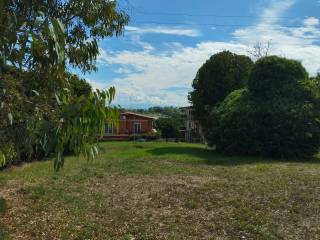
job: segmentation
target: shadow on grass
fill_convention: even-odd
[[[236,156],[224,155],[215,151],[215,150],[197,147],[173,146],[166,147],[161,147],[148,150],[148,152],[155,156],[176,155],[188,155],[193,157],[200,158],[203,163],[206,164],[211,165],[232,166],[249,164],[266,163],[266,164],[271,163],[299,163],[316,164],[320,164],[320,159],[317,157],[306,159],[276,159],[259,157],[241,156]]]

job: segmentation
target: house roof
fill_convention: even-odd
[[[126,111],[128,112],[122,112],[121,115],[134,115],[140,117],[151,119],[154,119],[155,120],[159,118],[157,117],[150,116],[148,115],[141,114],[133,112]]]

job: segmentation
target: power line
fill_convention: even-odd
[[[147,21],[135,21],[130,23],[136,24],[155,25],[181,25],[200,26],[206,26],[225,27],[249,27],[253,25],[245,24],[226,24],[208,23],[195,23],[177,22],[165,22]],[[273,27],[280,28],[299,28],[306,27],[303,25],[283,25],[279,26],[273,25]],[[270,27],[270,25],[266,24],[257,24],[259,25],[255,25],[255,27]]]
[[[258,27],[259,33],[264,32],[270,32],[275,31],[279,29],[284,29],[284,30],[292,28],[296,29],[297,28],[302,28],[306,26],[302,25],[273,25],[273,29],[260,29],[263,28],[270,28],[270,25],[266,24],[259,24],[254,26],[247,24],[228,24],[206,23],[197,23],[175,22],[165,22],[149,21],[151,22],[143,21],[134,21],[133,24],[158,25],[183,25],[188,26],[186,25],[193,26],[209,26],[222,28],[239,27],[245,28],[252,27]],[[130,6],[132,10],[135,10],[137,14],[144,15],[148,15],[179,16],[208,16],[220,18],[259,18],[259,16],[247,15],[219,15],[207,13],[201,14],[188,13],[166,12],[150,12],[144,11],[141,7],[139,9],[130,2],[130,0],[123,0]],[[198,41],[146,41],[152,43],[178,43],[176,42],[183,43],[201,43]],[[306,47],[313,46],[320,46],[317,44],[287,44],[285,45]],[[291,17],[263,17],[266,19],[287,19],[296,20],[298,17],[293,18]],[[319,39],[317,38],[304,38],[306,40]],[[273,43],[273,45],[277,45],[277,43]]]
[[[136,14],[141,15],[150,15],[169,16],[181,16],[200,17],[207,17],[226,18],[261,18],[261,16],[247,15],[222,15],[210,13],[193,13],[173,12],[155,12],[145,11],[140,7],[138,8],[131,3],[130,0],[124,0],[132,9],[136,11]],[[286,17],[282,16],[274,17],[269,17],[265,16],[262,18],[267,19],[289,19],[294,20],[302,18],[300,17]]]
[[[230,42],[231,43],[226,42],[222,42],[211,40],[205,40],[199,41],[193,40],[195,41],[183,40],[170,41],[164,40],[165,41],[157,40],[144,40],[146,41],[141,40],[140,43],[135,41],[123,38],[120,38],[121,41],[123,41],[138,45],[141,45],[141,43],[161,43],[165,44],[167,43],[171,44],[178,43],[191,43],[195,44],[213,42],[217,43],[230,44],[236,44],[238,43],[234,43]],[[320,47],[320,45],[314,44],[303,44],[285,43],[286,46],[290,46],[309,47],[313,47],[315,46]],[[271,40],[271,48],[280,44],[281,43],[273,42]],[[246,45],[239,43],[237,44],[241,45],[245,46]],[[246,46],[247,47],[252,47],[250,46]]]

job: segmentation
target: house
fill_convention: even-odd
[[[193,110],[194,111],[192,106],[187,106],[189,107],[183,107],[180,109],[184,112],[186,121],[185,122],[185,127],[184,131],[185,141],[188,142],[205,142],[205,140],[202,128],[200,122],[195,119],[193,114]]]
[[[136,113],[132,112],[120,112],[120,118],[117,126],[111,123],[106,123],[105,127],[105,131],[103,139],[108,140],[126,140],[142,138],[154,138],[156,131],[154,128],[154,123],[157,118],[150,116]]]

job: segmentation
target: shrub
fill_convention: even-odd
[[[250,75],[248,83],[248,88],[251,94],[259,99],[272,98],[276,96],[289,97],[297,97],[301,92],[300,82],[306,80],[308,76],[307,72],[300,62],[294,60],[290,60],[274,56],[261,58],[255,65]]]
[[[180,129],[182,124],[179,121],[179,119],[171,117],[172,118],[166,118],[165,117],[157,119],[156,124],[156,129],[160,131],[161,133],[162,138],[168,139],[169,138],[179,138],[179,129]]]
[[[253,63],[249,57],[232,53],[228,51],[224,51],[214,55],[208,60],[203,65],[198,71],[192,85],[193,90],[189,95],[189,99],[192,103],[194,108],[194,114],[204,127],[209,124],[211,123],[207,121],[207,117],[211,110],[218,104],[225,99],[225,97],[235,90],[242,88],[246,86]]]
[[[285,158],[292,157],[310,157],[318,152],[320,143],[320,132],[319,103],[304,86],[302,82],[306,76],[304,68],[299,63],[281,58],[273,57],[267,57],[257,62],[252,72],[249,83],[248,89],[237,90],[232,93],[217,107],[212,111],[210,120],[215,124],[206,132],[206,136],[210,145],[216,145],[217,150],[229,154],[254,155]],[[258,71],[261,74],[259,79]],[[259,83],[254,83],[254,81],[259,81]]]

